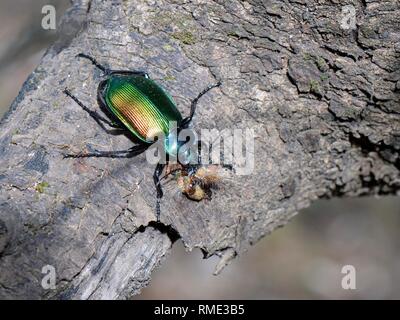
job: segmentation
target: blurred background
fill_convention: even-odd
[[[364,299],[400,299],[400,201],[400,197],[344,199],[317,202],[294,218],[292,222],[263,239],[243,255],[234,261],[218,277],[212,274],[218,258],[203,260],[200,250],[187,253],[179,240],[174,246],[172,252],[160,269],[155,271],[151,283],[136,299],[306,299],[313,298],[320,299],[351,298]],[[32,72],[39,62],[46,49],[56,39],[56,32],[41,29],[42,6],[48,4],[54,5],[57,13],[57,22],[71,3],[67,0],[1,0],[0,5],[0,117],[6,112],[28,75]],[[342,276],[341,270],[344,265],[353,265],[356,270],[356,290],[343,290],[341,286]]]
[[[48,4],[53,5],[56,9],[57,24],[64,12],[70,5],[70,1],[66,0],[1,0],[0,3],[0,117],[7,111],[11,103],[18,93],[23,83],[27,77],[35,68],[48,47],[56,38],[56,31],[52,30],[44,30],[42,27],[42,7]]]

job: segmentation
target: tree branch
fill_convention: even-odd
[[[178,235],[188,249],[200,248],[206,256],[217,255],[223,257],[215,272],[268,233],[283,225],[300,210],[319,198],[370,195],[400,194],[400,142],[400,4],[396,1],[344,1],[356,9],[355,30],[341,27],[343,13],[336,1],[291,0],[285,1],[105,1],[76,1],[61,23],[59,40],[50,48],[24,86],[0,126],[0,298],[66,298],[70,299],[125,298],[138,293],[149,281],[152,270],[164,259]],[[65,149],[77,152],[92,148],[108,150],[124,149],[133,145],[129,137],[108,135],[72,101],[61,93],[66,86],[92,109],[97,108],[96,90],[102,74],[89,63],[73,58],[82,51],[117,69],[143,69],[172,93],[182,113],[188,114],[191,100],[207,85],[221,79],[224,85],[201,99],[195,123],[195,128],[253,128],[255,132],[255,166],[251,175],[228,174],[210,201],[193,202],[182,195],[174,181],[165,183],[160,225],[154,222],[155,189],[152,180],[152,168],[143,155],[132,159],[62,159]],[[44,265],[55,266],[57,279],[56,290],[45,290],[41,285]]]

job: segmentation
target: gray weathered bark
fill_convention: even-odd
[[[151,271],[168,255],[177,233],[188,249],[201,248],[206,256],[219,255],[223,258],[216,271],[268,233],[287,222],[292,216],[318,198],[370,195],[399,194],[400,184],[400,6],[398,1],[348,0],[218,1],[107,1],[75,1],[62,22],[59,40],[50,48],[35,71],[28,79],[1,125],[0,140],[0,298],[67,298],[71,299],[124,298],[136,293],[149,282]],[[188,114],[190,100],[206,85],[222,78],[223,86],[202,98],[195,121],[196,128],[253,128],[255,132],[255,167],[252,175],[240,176],[229,172],[211,201],[192,202],[183,196],[173,181],[165,185],[161,222],[165,227],[154,223],[155,190],[152,181],[152,168],[142,155],[132,159],[62,159],[61,153],[66,150],[77,151],[93,148],[108,150],[127,148],[133,143],[126,137],[108,135],[74,103],[61,93],[66,86],[90,107],[97,108],[96,90],[101,74],[89,62],[73,58],[78,52],[86,52],[116,69],[144,69],[172,93],[183,113]],[[45,290],[41,285],[44,265],[54,266],[57,278],[56,290]],[[356,11],[356,29],[346,28],[352,20],[342,21],[344,4],[353,5]]]

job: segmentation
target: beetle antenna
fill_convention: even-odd
[[[109,71],[109,69],[108,69],[99,63],[98,63],[96,59],[90,56],[83,53],[79,53],[76,57],[80,57],[85,58],[91,61],[93,65],[94,65],[99,69],[103,71],[103,72],[107,74]]]

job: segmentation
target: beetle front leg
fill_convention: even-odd
[[[198,94],[198,96],[192,100],[191,104],[191,108],[190,115],[182,120],[180,126],[182,128],[183,128],[187,127],[192,120],[193,117],[195,113],[198,101],[202,96],[212,89],[218,87],[222,85],[221,81],[218,81],[216,84],[210,85]]]
[[[156,212],[157,222],[161,221],[160,220],[160,203],[162,196],[163,198],[163,193],[162,188],[160,182],[160,177],[162,173],[165,166],[165,164],[158,163],[156,167],[153,175],[153,179],[157,192]]]

